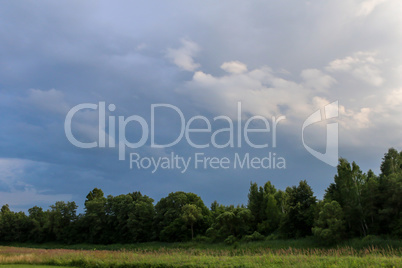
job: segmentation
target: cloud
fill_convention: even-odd
[[[356,13],[356,16],[361,17],[367,16],[371,14],[377,6],[386,1],[387,0],[367,0],[365,1],[361,2]]]
[[[7,188],[12,189],[16,188],[17,186],[21,186],[23,187],[28,186],[18,181],[19,178],[23,177],[24,173],[24,168],[28,165],[32,164],[32,162],[27,160],[17,159],[8,159],[0,158],[0,181],[3,186],[7,186]]]
[[[236,105],[239,100],[242,106],[242,119],[255,115],[261,115],[267,118],[273,116],[286,115],[285,123],[293,135],[300,135],[298,126],[313,112],[336,100],[339,100],[339,117],[331,120],[339,123],[339,130],[343,138],[342,146],[359,146],[365,143],[369,144],[380,136],[386,124],[387,129],[402,127],[400,122],[392,122],[396,114],[400,113],[402,101],[402,89],[391,90],[384,87],[382,95],[365,96],[366,91],[364,83],[376,86],[382,85],[384,80],[380,75],[379,65],[383,62],[377,58],[376,53],[358,52],[350,56],[329,62],[323,69],[305,69],[300,72],[301,81],[292,77],[292,73],[282,74],[267,66],[249,70],[245,68],[246,64],[241,62],[226,62],[222,64],[229,71],[223,75],[219,76],[200,71],[194,72],[193,78],[176,91],[190,99],[201,109],[208,107],[208,111],[218,115],[225,115],[237,120]],[[350,97],[350,92],[341,93],[333,88],[347,86],[348,77],[341,76],[336,80],[326,72],[334,74],[347,73],[358,80],[353,85],[358,87],[353,89],[360,93],[360,98],[356,100]],[[397,135],[388,134],[388,139],[398,144]],[[326,129],[326,122],[322,121],[319,125],[322,129]],[[319,137],[322,132],[316,132],[311,135]],[[376,146],[386,146],[379,143]],[[312,139],[314,143],[317,139]],[[384,144],[388,144],[384,139]]]
[[[221,68],[226,71],[226,72],[235,74],[239,74],[243,73],[247,71],[247,67],[244,63],[237,61],[232,61],[230,62],[226,62],[221,65]]]
[[[370,122],[369,118],[370,112],[370,108],[362,108],[356,111],[355,110],[346,108],[343,104],[338,104],[338,112],[332,110],[332,114],[339,113],[340,118],[336,119],[331,119],[337,122],[345,129],[352,131],[358,129],[366,128],[370,126]],[[320,109],[331,103],[327,99],[320,97],[313,97],[313,105],[314,109]]]
[[[241,202],[239,195],[246,199],[249,176],[264,181],[267,177],[267,171],[222,173],[197,171],[185,176],[165,172],[155,175],[128,170],[126,163],[117,160],[117,153],[111,149],[80,150],[69,143],[65,135],[63,126],[66,109],[80,103],[105,101],[116,105],[117,110],[109,115],[126,116],[137,114],[148,119],[151,103],[170,103],[180,108],[186,116],[219,114],[236,116],[237,102],[241,100],[244,118],[258,114],[269,117],[273,115],[286,115],[286,147],[277,148],[295,158],[286,173],[277,174],[285,187],[301,178],[310,178],[315,191],[322,191],[333,177],[333,169],[321,174],[323,165],[306,157],[304,149],[298,149],[301,125],[304,119],[326,104],[339,100],[340,151],[350,152],[341,156],[361,162],[363,158],[379,160],[387,147],[401,144],[401,110],[400,57],[400,0],[392,0],[380,5],[380,1],[357,1],[312,1],[307,8],[304,1],[239,1],[230,5],[222,1],[213,6],[195,1],[163,3],[158,10],[148,2],[127,4],[123,7],[107,3],[96,5],[78,2],[67,5],[62,2],[50,1],[40,6],[26,2],[9,1],[0,8],[0,33],[6,37],[0,44],[0,113],[0,157],[8,159],[33,159],[32,163],[23,165],[9,162],[0,183],[1,197],[6,195],[14,202],[27,196],[74,194],[74,199],[82,197],[95,186],[116,194],[147,189],[150,196],[158,198],[180,189],[193,190],[212,202],[218,194],[223,202]],[[81,141],[93,142],[98,138],[97,111],[88,110],[77,112],[74,118],[73,134]],[[167,113],[160,118],[164,123],[159,139],[163,141],[176,136],[177,125]],[[246,186],[228,190],[223,187],[211,190],[210,177],[223,185],[225,176]],[[195,151],[184,144],[173,149],[179,154],[191,154]],[[127,130],[129,138],[135,139],[138,130],[133,123]],[[144,147],[143,152],[149,155],[171,153]],[[230,150],[211,151],[211,154],[231,154]],[[322,122],[321,133],[325,138],[326,122]],[[35,205],[37,200],[33,197],[29,206]],[[30,172],[36,166],[42,171]],[[275,173],[269,173],[270,179],[275,177]],[[191,176],[198,172],[198,177]]]
[[[72,200],[72,194],[51,194],[51,191],[41,190],[39,193],[34,186],[26,182],[32,174],[32,169],[36,170],[47,169],[48,164],[29,160],[13,158],[0,158],[0,185],[2,185],[2,189],[0,191],[0,205],[9,204],[11,208],[30,205],[34,203],[37,205],[49,205],[57,201],[64,200]]]
[[[304,79],[305,83],[304,83],[306,87],[312,88],[318,91],[326,90],[336,83],[336,80],[329,75],[326,74],[319,70],[315,69],[307,69],[302,71],[300,76]]]
[[[0,192],[0,204],[9,204],[12,210],[15,207],[20,207],[31,206],[34,204],[40,206],[53,204],[58,201],[72,201],[72,194],[54,194],[56,195],[49,194],[45,194],[38,192],[35,188],[30,188],[22,191]]]
[[[62,92],[55,89],[51,89],[47,91],[42,90],[38,89],[29,89],[28,96],[25,100],[28,104],[33,105],[38,109],[44,110],[55,113],[62,114],[64,115],[70,108],[68,104],[64,100],[64,95]]]
[[[369,117],[371,112],[370,108],[362,108],[354,117],[355,121],[357,124],[357,126],[361,128],[368,127],[368,126],[370,123]]]
[[[343,146],[349,146],[354,147],[370,145],[380,147],[385,147],[398,146],[402,145],[400,140],[402,125],[399,115],[402,113],[402,88],[398,89],[385,89],[379,94],[375,94],[364,98],[353,107],[345,108],[344,106],[340,107],[340,115],[339,122],[342,127]],[[385,131],[383,130],[392,130],[393,131]]]
[[[193,71],[200,67],[200,64],[194,62],[193,57],[198,53],[200,49],[198,45],[194,42],[190,40],[186,39],[182,38],[184,39],[181,39],[182,46],[180,48],[176,49],[169,48],[167,51],[166,56],[175,64],[179,67],[187,71]]]
[[[369,107],[364,107],[357,111],[356,112],[352,110],[347,110],[343,108],[341,110],[341,115],[342,115],[349,118],[344,118],[345,120],[341,121],[341,124],[347,129],[362,129],[370,127],[372,125],[372,121],[370,119],[370,115],[372,111]]]
[[[396,89],[386,95],[386,103],[388,107],[391,107],[398,108],[402,109],[402,88],[398,89]]]
[[[284,115],[297,120],[305,119],[311,112],[315,104],[313,99],[319,95],[328,95],[328,90],[337,82],[334,78],[322,71],[317,69],[306,69],[302,71],[300,75],[303,80],[302,82],[281,77],[284,73],[273,71],[269,66],[263,66],[259,68],[248,70],[246,64],[239,61],[224,62],[220,67],[228,73],[221,76],[216,76],[200,71],[196,71],[193,76],[192,80],[188,82],[177,90],[177,92],[186,96],[193,100],[200,107],[208,107],[209,110],[217,114],[225,114],[236,120],[237,116],[235,107],[239,101],[242,102],[242,110],[245,117],[255,115],[261,115],[268,118],[275,116]],[[292,75],[288,73],[285,75]]]
[[[237,102],[242,102],[242,107],[245,114],[258,115],[269,117],[282,114],[281,108],[286,107],[290,110],[286,113],[299,117],[300,114],[305,114],[308,109],[306,106],[309,101],[311,90],[303,88],[301,84],[275,76],[270,67],[263,67],[240,73],[230,73],[219,77],[199,71],[195,72],[191,81],[187,82],[184,86],[178,89],[177,92],[191,98],[199,107],[208,107],[210,111],[219,114],[225,114],[235,119],[237,116],[236,112]]]
[[[352,56],[348,56],[342,59],[337,59],[330,62],[326,68],[326,70],[330,72],[335,73],[345,72],[366,83],[373,86],[380,86],[383,84],[384,80],[381,75],[381,72],[379,66],[382,62],[376,58],[376,53],[370,52],[360,52],[362,51],[356,53]]]

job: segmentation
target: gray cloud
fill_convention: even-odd
[[[311,156],[303,148],[300,135],[303,119],[329,102],[340,100],[340,154],[360,163],[364,169],[377,167],[384,152],[391,146],[402,147],[400,140],[402,126],[399,119],[402,107],[400,74],[402,57],[400,52],[401,32],[400,1],[318,1],[272,1],[142,2],[122,1],[118,4],[105,1],[45,1],[40,4],[28,1],[4,1],[0,10],[0,161],[0,203],[8,202],[20,210],[36,204],[48,205],[59,199],[81,201],[92,187],[100,187],[109,195],[139,190],[157,199],[177,190],[192,191],[201,195],[208,203],[216,199],[225,203],[245,203],[249,180],[263,181],[270,179],[281,188],[296,183],[300,179],[308,179],[319,196],[332,179],[335,170]],[[80,150],[66,140],[63,126],[66,112],[77,104],[88,102],[96,104],[100,101],[116,104],[116,110],[107,115],[116,116],[140,115],[149,121],[151,103],[169,103],[180,108],[188,120],[191,116],[202,115],[210,119],[219,114],[231,116],[236,112],[237,101],[243,101],[244,118],[259,114],[269,117],[273,115],[287,115],[286,120],[279,131],[280,140],[277,148],[269,148],[288,159],[287,170],[191,170],[186,174],[170,171],[153,174],[144,170],[129,170],[127,162],[118,161],[116,148]],[[84,111],[76,116],[74,132],[81,140],[90,141],[97,139],[97,112]],[[174,113],[159,113],[157,139],[163,143],[176,137],[180,122],[174,118]],[[145,155],[163,155],[172,152],[191,156],[195,151],[185,141],[166,151],[155,151],[148,144],[135,151]],[[309,145],[319,150],[324,149],[325,122],[309,130]],[[231,155],[235,152],[262,155],[267,152],[247,148],[209,149],[205,151],[208,155]],[[131,125],[126,134],[133,139],[140,134],[139,129]],[[208,137],[200,135],[197,141],[204,142]],[[264,137],[258,136],[255,141],[264,142]]]

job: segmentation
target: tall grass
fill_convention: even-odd
[[[292,265],[299,267],[377,267],[402,267],[402,249],[369,247],[364,249],[356,249],[349,247],[344,247],[324,249],[316,248],[280,248],[274,249],[266,247],[244,248],[189,248],[167,247],[162,246],[158,248],[154,247],[113,250],[83,250],[61,249],[43,249],[8,247],[0,247],[0,264],[35,264],[60,265],[80,267],[213,267],[217,266],[238,267],[256,267],[260,266],[285,267]]]
[[[175,249],[190,249],[221,250],[240,249],[259,252],[262,249],[268,248],[271,249],[286,249],[290,248],[297,249],[327,249],[350,248],[358,250],[364,250],[368,248],[387,249],[402,249],[402,240],[390,239],[385,239],[373,236],[362,239],[355,239],[343,242],[342,244],[336,245],[330,247],[326,246],[321,246],[314,238],[310,237],[299,239],[279,240],[272,240],[249,242],[237,242],[231,246],[224,243],[192,242],[167,243],[161,242],[152,242],[132,244],[112,244],[108,245],[94,244],[75,244],[71,245],[52,243],[35,244],[25,243],[16,243],[2,244],[6,246],[35,248],[50,249],[66,249],[91,250],[95,249],[102,250],[158,250],[162,248]]]

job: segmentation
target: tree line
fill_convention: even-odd
[[[116,243],[132,243],[152,241],[161,241],[174,242],[191,240],[232,243],[240,239],[247,241],[281,238],[299,238],[314,235],[321,243],[332,244],[349,238],[373,235],[402,238],[402,153],[392,148],[384,156],[380,169],[381,173],[377,176],[370,170],[364,174],[355,162],[349,163],[346,159],[340,158],[334,182],[329,185],[322,200],[317,200],[311,188],[305,180],[299,182],[298,186],[287,187],[284,191],[277,189],[269,181],[259,187],[256,182],[250,184],[247,205],[236,206],[232,205],[226,206],[214,201],[208,209],[200,197],[194,193],[174,192],[161,199],[154,205],[154,199],[137,192],[122,195],[105,197],[102,190],[95,188],[86,197],[84,214],[77,214],[77,206],[75,202],[58,201],[47,210],[37,206],[28,209],[28,216],[23,212],[12,212],[7,205],[2,205],[0,213],[0,242],[20,242],[99,243],[105,244]]]

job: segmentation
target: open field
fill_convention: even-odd
[[[6,264],[4,265],[0,265],[0,267],[9,268],[62,268],[64,267],[63,266],[43,265],[39,265],[25,264]],[[69,267],[68,266],[64,266],[65,267]]]
[[[350,247],[330,248],[325,249],[315,248],[272,248],[262,247],[262,243],[254,245],[251,243],[233,247],[227,247],[216,245],[215,247],[183,248],[173,246],[167,247],[155,244],[142,247],[133,245],[130,249],[107,250],[91,249],[47,249],[0,246],[0,264],[26,264],[51,265],[77,267],[214,267],[218,266],[233,267],[259,267],[263,266],[278,267],[286,267],[291,265],[299,267],[402,267],[402,248],[383,248],[371,247],[363,249],[354,249]]]

